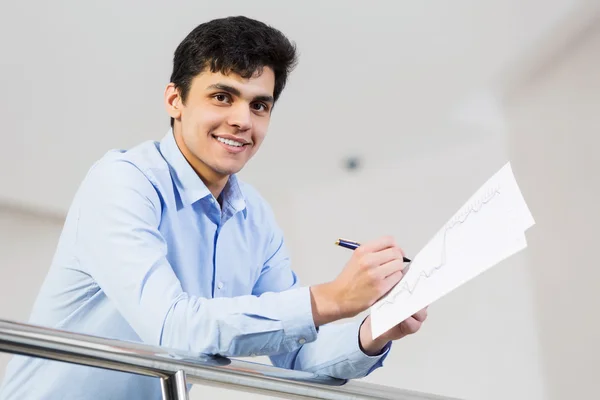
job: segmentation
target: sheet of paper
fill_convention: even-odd
[[[527,247],[524,232],[536,223],[529,210],[514,177],[510,163],[508,163],[495,174],[459,209],[414,258],[401,282],[384,297],[372,306],[371,311],[373,337],[375,338],[415,313],[503,260]]]

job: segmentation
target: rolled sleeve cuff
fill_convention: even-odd
[[[345,335],[341,335],[340,340],[347,340],[346,348],[350,349],[348,356],[348,361],[355,371],[361,375],[365,376],[369,374],[379,367],[383,366],[383,362],[387,357],[391,349],[392,343],[391,341],[387,343],[379,354],[374,356],[371,356],[364,353],[360,346],[360,328],[364,320],[359,318],[356,322],[349,325],[352,331]]]
[[[287,351],[292,351],[297,349],[303,345],[317,340],[317,330],[314,323],[309,287],[300,287],[286,291],[282,303],[277,305],[280,314],[288,317],[283,321],[285,334],[286,339],[284,345]]]

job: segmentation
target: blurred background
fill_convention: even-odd
[[[600,173],[600,1],[567,0],[275,1],[115,1],[34,0],[26,2],[6,1],[0,5],[0,104],[3,116],[0,152],[0,319],[26,321],[40,285],[48,269],[70,201],[90,165],[111,148],[129,148],[144,140],[161,140],[170,126],[163,104],[163,91],[169,79],[174,48],[198,23],[230,15],[246,15],[276,26],[297,44],[301,59],[276,107],[268,139],[241,176],[260,190],[273,207],[292,253],[294,267],[305,285],[333,279],[342,269],[350,254],[332,244],[340,236],[362,241],[392,233],[409,256],[414,255],[480,185],[509,160],[537,224],[526,233],[529,247],[434,303],[421,333],[397,342],[385,365],[365,381],[465,399],[554,399],[589,398],[600,390],[597,373],[600,360],[598,306],[599,273],[595,249],[598,237]],[[196,386],[190,397],[264,399],[268,397]],[[0,354],[0,376],[10,355]]]

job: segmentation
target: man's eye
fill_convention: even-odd
[[[213,97],[219,102],[229,102],[229,97],[225,94],[218,94],[214,96]]]
[[[251,106],[257,111],[265,111],[269,108],[263,103],[255,103]]]

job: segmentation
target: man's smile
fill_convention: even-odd
[[[251,144],[243,139],[235,137],[230,135],[226,135],[218,136],[213,134],[212,136],[228,151],[232,153],[239,153],[245,150],[245,147]]]

